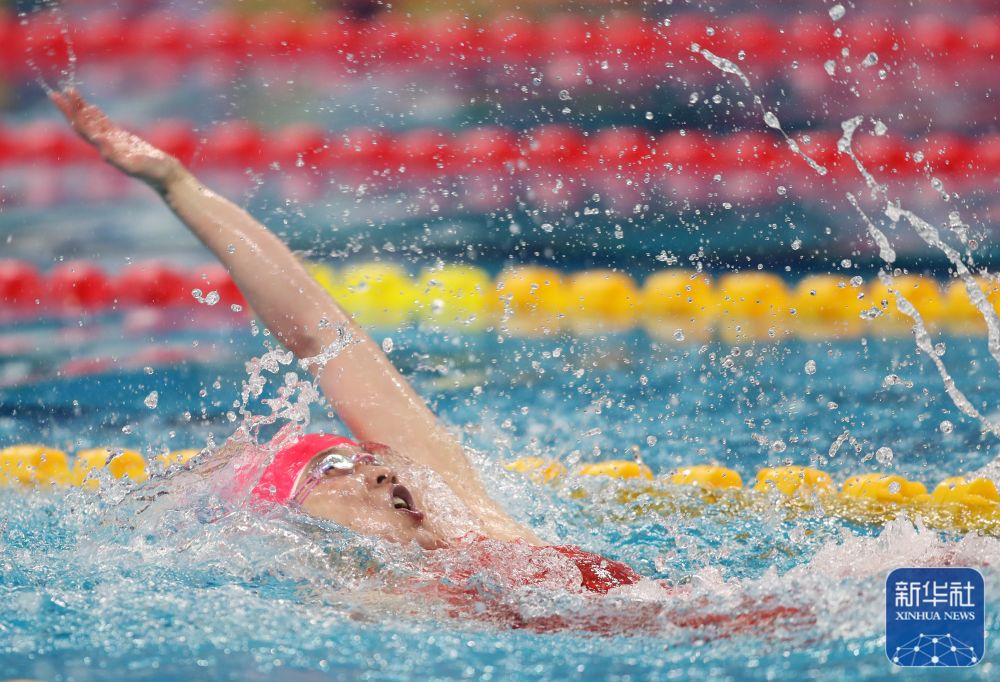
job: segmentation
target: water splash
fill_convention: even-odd
[[[1000,426],[978,411],[959,388],[936,351],[932,340],[920,313],[893,284],[893,278],[885,272],[880,272],[879,277],[882,282],[894,295],[898,310],[913,320],[913,330],[915,341],[919,349],[928,356],[935,366],[940,376],[946,393],[958,409],[967,416],[979,422],[985,430],[1000,438]]]
[[[841,122],[842,135],[837,144],[838,151],[850,158],[869,189],[873,199],[884,198],[887,216],[895,223],[904,217],[924,242],[944,253],[955,269],[955,275],[963,281],[969,299],[980,313],[988,327],[988,345],[990,354],[1000,365],[1000,320],[959,253],[942,241],[936,228],[916,214],[889,200],[887,185],[879,184],[853,150],[853,136],[865,119],[861,114]],[[880,280],[895,294],[898,309],[914,321],[914,335],[918,347],[930,357],[942,379],[946,393],[960,411],[976,420],[989,432],[1000,438],[1000,426],[980,413],[957,387],[951,375],[935,350],[929,334],[918,311],[894,286],[891,273],[883,271],[879,273]],[[765,124],[782,132],[778,118],[773,112],[764,109],[761,98],[754,92],[749,79],[737,65],[695,44],[691,48],[724,73],[736,76],[754,98],[754,103],[762,111]],[[896,261],[896,253],[888,237],[866,214],[853,194],[848,191],[845,196],[861,217],[870,235],[878,247],[880,256],[888,266]],[[844,16],[844,7],[838,4],[830,9],[830,17],[836,22]],[[949,223],[961,225],[960,215],[955,212],[949,215]],[[883,123],[875,122],[875,135],[883,135],[886,131]],[[876,317],[879,313],[875,309],[862,313],[862,317]],[[873,64],[878,61],[873,52],[865,59]],[[941,187],[934,186],[946,199],[950,199]],[[814,162],[809,164],[821,175],[826,174],[816,169]],[[827,73],[834,70],[827,61]],[[793,151],[797,148],[790,144]]]
[[[728,59],[719,56],[704,48],[697,44],[692,44],[691,48],[693,52],[700,54],[716,68],[725,73],[736,76],[749,91],[753,94],[752,86],[749,79],[735,63]],[[758,96],[754,95],[756,101]]]
[[[754,93],[749,79],[739,67],[730,60],[719,56],[696,44],[692,44],[691,49],[702,56],[711,64],[724,73],[736,76],[753,96],[754,105],[761,111],[763,119],[768,126],[778,131],[783,137],[790,150],[805,161],[815,172],[821,176],[827,175],[828,169],[817,162],[801,149],[797,141],[784,131],[776,114],[772,111],[765,109],[761,98]]]
[[[920,238],[927,244],[943,253],[948,259],[954,269],[956,277],[962,280],[969,300],[976,308],[986,323],[988,332],[988,348],[991,356],[1000,366],[1000,318],[982,290],[970,269],[976,267],[970,254],[967,260],[956,250],[943,241],[937,228],[914,213],[896,204],[889,203],[885,209],[886,216],[895,223],[905,218]],[[953,212],[953,216],[958,217],[957,212]]]
[[[857,199],[851,192],[847,192],[846,196],[849,202],[855,209],[865,224],[870,235],[879,249],[880,258],[888,265],[894,264],[896,257],[896,253],[885,233],[871,221],[861,207]]]
[[[858,115],[841,123],[842,137],[838,140],[837,147],[839,152],[848,156],[854,163],[857,169],[864,179],[871,192],[873,198],[888,191],[887,186],[880,185],[855,154],[852,146],[854,133],[864,121],[864,116]]]
[[[66,49],[66,63],[59,71],[59,77],[54,88],[50,85],[43,70],[36,59],[35,46],[33,42],[34,35],[30,31],[26,51],[25,62],[34,74],[36,82],[47,95],[72,87],[76,87],[78,83],[76,75],[77,56],[70,34],[69,24],[58,0],[42,0],[41,9],[32,14],[24,13],[19,14],[21,26],[27,26],[29,22],[29,17],[38,17],[44,14],[48,14],[58,29],[60,37]]]

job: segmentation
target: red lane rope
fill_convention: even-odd
[[[199,136],[190,122],[168,121],[155,124],[141,133],[156,146],[199,168],[264,169],[276,163],[282,172],[341,172],[347,181],[367,176],[418,181],[462,176],[556,174],[563,176],[644,176],[683,171],[706,175],[736,171],[760,175],[788,168],[797,159],[777,135],[753,132],[711,136],[695,131],[671,131],[655,136],[642,128],[614,127],[585,132],[563,125],[545,125],[520,133],[497,127],[478,127],[456,132],[428,129],[394,132],[362,128],[333,132],[303,123],[267,132],[244,120],[217,123]],[[859,135],[852,146],[860,159],[871,169],[901,177],[929,172],[964,179],[990,179],[1000,172],[1000,135],[992,134],[977,138],[941,133],[913,140],[890,136]],[[53,120],[0,129],[0,166],[99,163],[98,155],[61,122]],[[838,133],[821,131],[797,136],[801,149],[832,172],[854,172],[852,162],[837,150]]]
[[[183,59],[217,58],[248,63],[262,58],[312,55],[333,59],[355,68],[414,62],[436,68],[449,64],[463,68],[484,64],[503,64],[568,57],[585,62],[609,60],[629,64],[631,73],[674,68],[676,61],[702,61],[690,51],[693,43],[733,60],[744,58],[758,67],[822,55],[837,57],[845,47],[860,59],[868,52],[876,52],[882,60],[991,60],[1000,49],[1000,15],[975,16],[960,22],[927,13],[902,21],[873,13],[858,13],[835,23],[822,14],[777,21],[755,15],[720,18],[688,12],[660,20],[627,13],[598,20],[572,15],[553,16],[541,21],[512,16],[487,23],[441,17],[420,21],[390,15],[368,22],[357,22],[331,12],[298,19],[282,14],[265,14],[250,18],[223,12],[195,19],[157,12],[129,19],[108,12],[74,20],[67,33],[80,60],[120,59],[158,54]],[[66,48],[60,29],[49,13],[33,15],[21,24],[12,14],[0,12],[0,66],[23,71],[29,47],[36,63],[65,64]]]
[[[246,307],[244,298],[223,266],[216,264],[204,264],[189,271],[157,261],[145,261],[130,265],[115,275],[108,274],[99,266],[87,261],[72,261],[63,263],[44,274],[30,263],[17,260],[0,260],[0,309],[31,313],[41,311],[59,313],[92,312],[148,307],[205,306],[221,311],[238,312]]]

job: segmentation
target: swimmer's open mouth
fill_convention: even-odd
[[[424,518],[424,514],[415,508],[412,496],[408,489],[399,483],[392,486],[391,494],[391,498],[393,506],[396,510],[404,513],[419,521]]]

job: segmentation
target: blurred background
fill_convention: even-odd
[[[836,151],[843,121],[862,115],[853,149],[892,197],[942,227],[956,209],[979,263],[988,266],[998,254],[991,239],[1000,154],[994,90],[1000,23],[995,3],[782,2],[565,3],[399,2],[183,2],[69,0],[58,5],[9,1],[0,13],[0,228],[5,256],[42,264],[86,256],[115,271],[128,258],[154,256],[188,264],[207,257],[193,239],[169,219],[150,192],[105,168],[67,132],[37,81],[71,80],[112,115],[191,163],[210,185],[250,208],[296,248],[320,261],[358,255],[421,266],[437,261],[474,262],[494,271],[506,262],[537,262],[568,270],[598,266],[620,267],[636,277],[678,262],[716,272],[759,266],[795,277],[812,272],[873,271],[881,262],[860,218],[844,197],[850,191],[878,218],[882,212],[851,159]],[[907,228],[892,232],[900,267],[945,276],[944,257]],[[820,177],[762,117],[772,111],[789,137],[829,172]],[[729,60],[745,74],[751,89],[710,63],[699,49]]]

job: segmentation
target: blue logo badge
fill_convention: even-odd
[[[941,666],[956,667],[973,666],[982,660],[985,650],[984,583],[982,575],[973,568],[900,568],[890,572],[886,582],[886,654],[892,663],[906,667]]]

